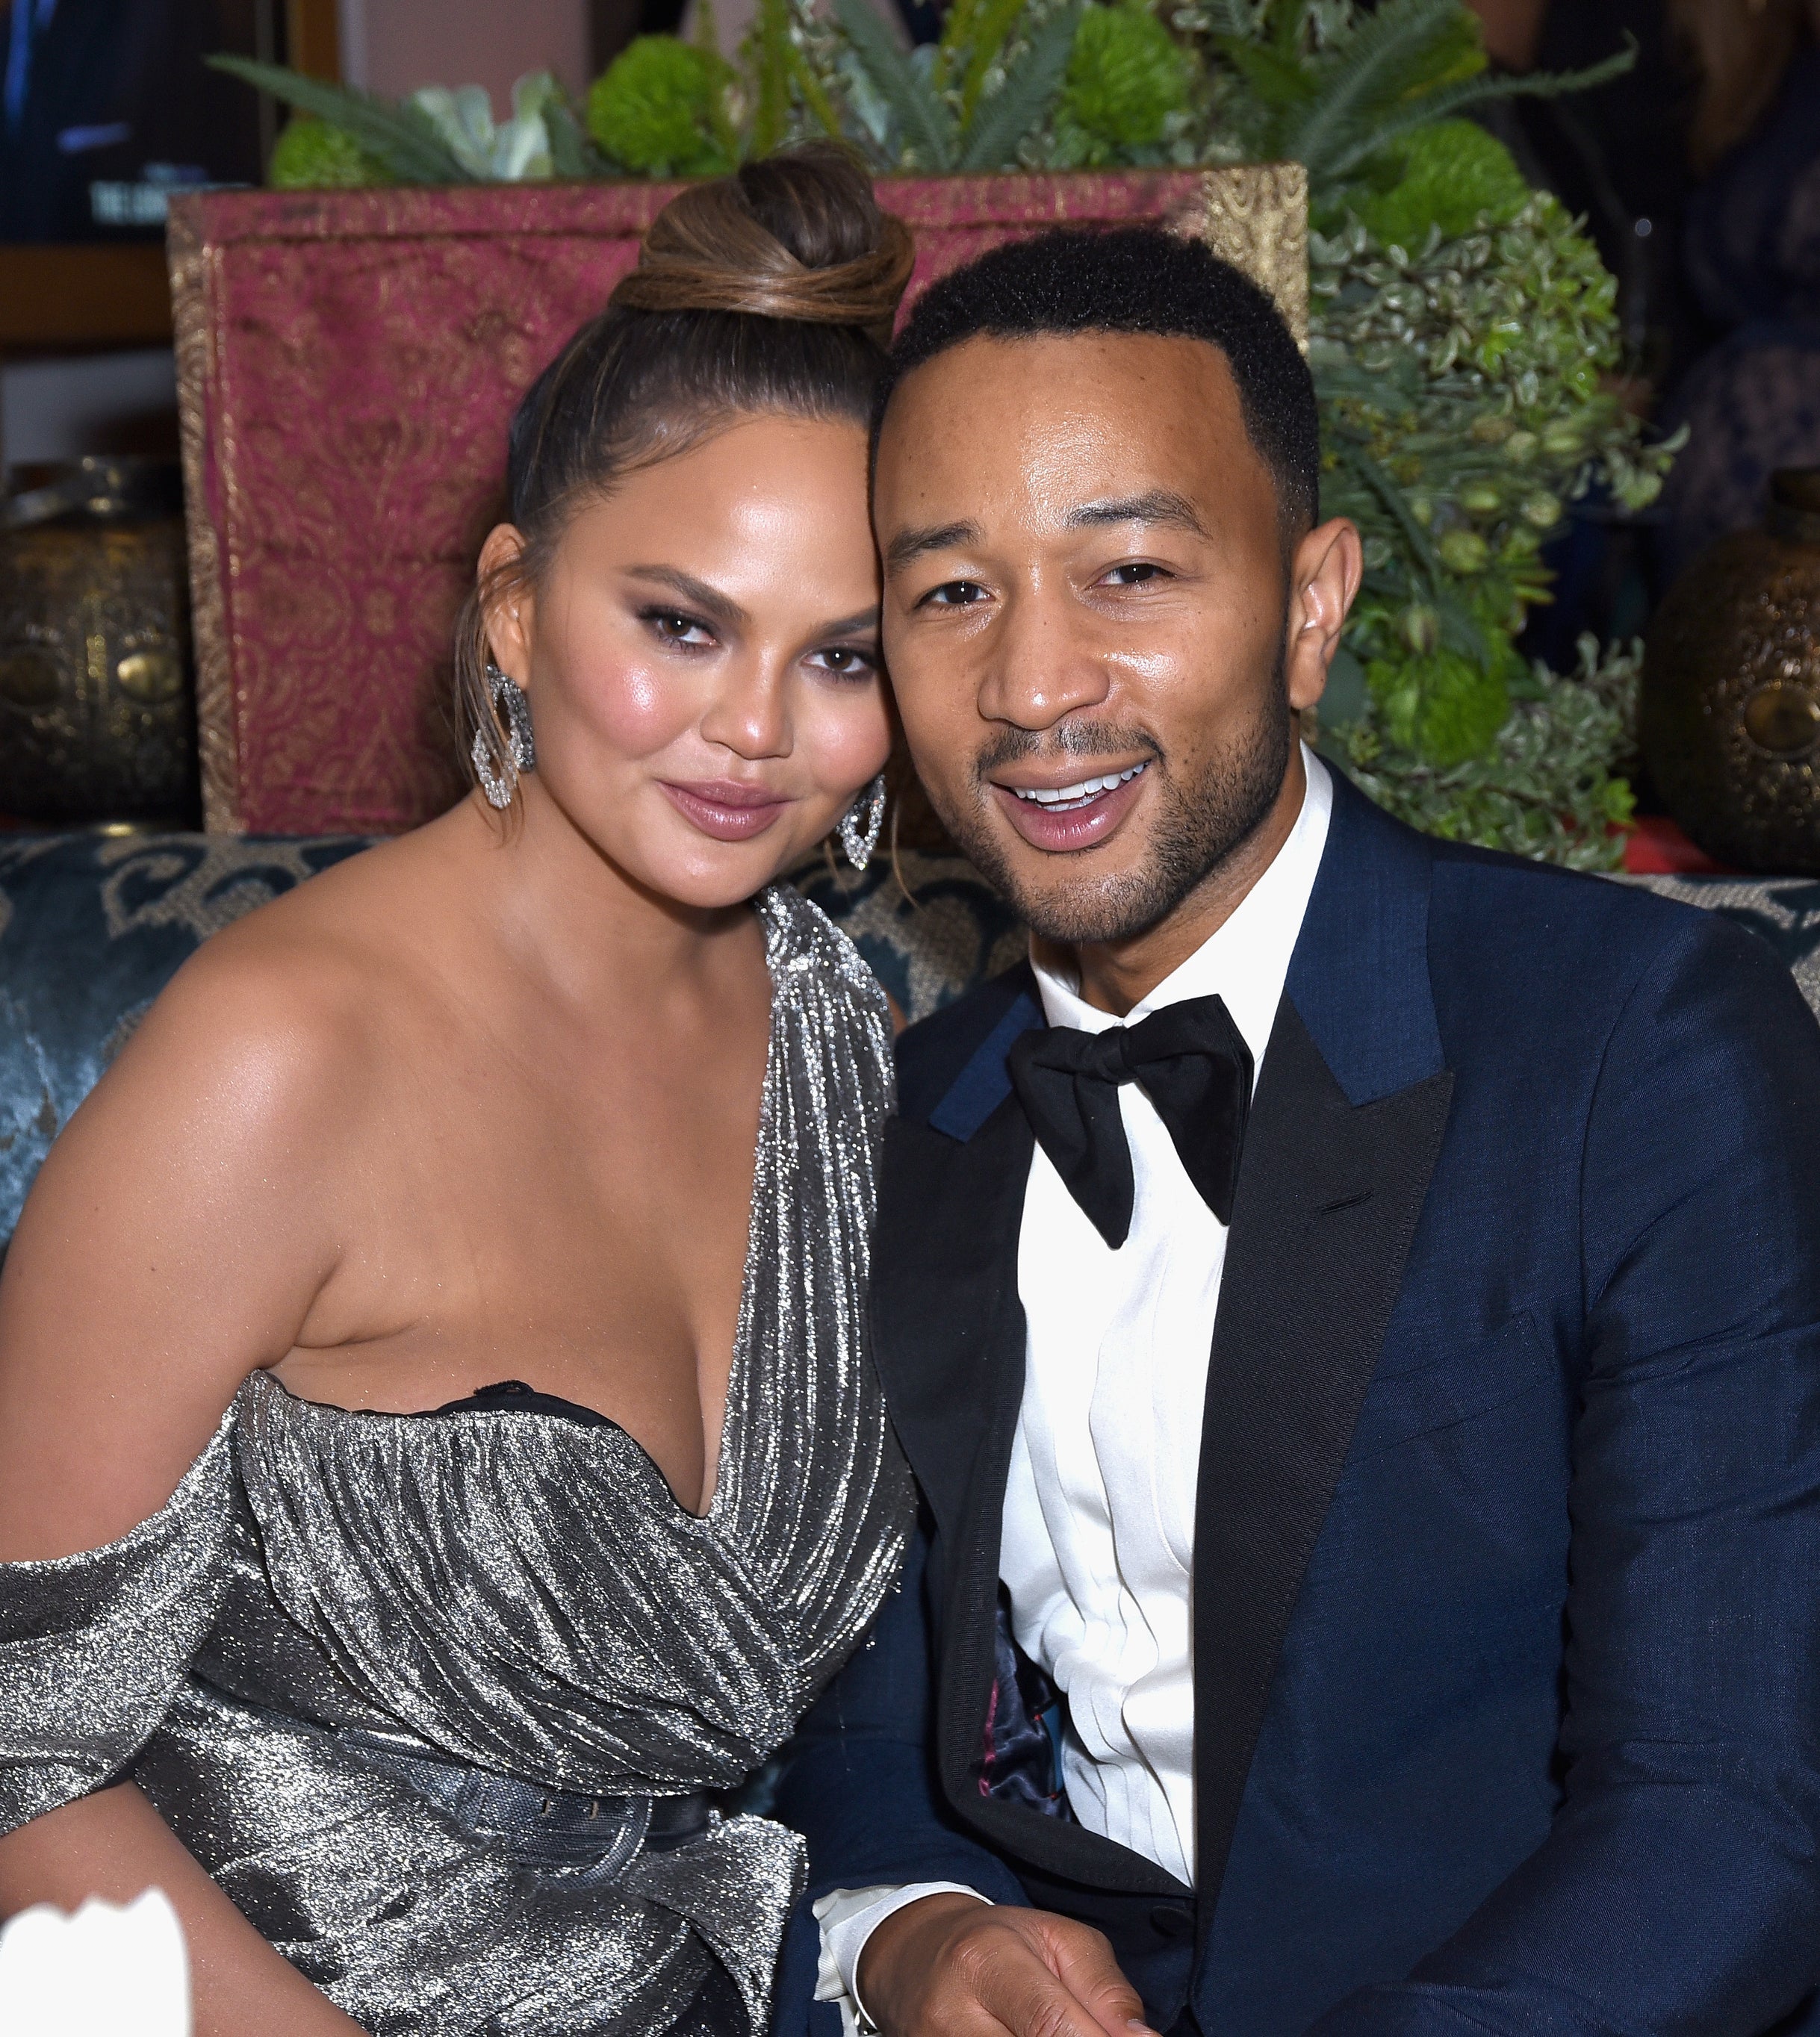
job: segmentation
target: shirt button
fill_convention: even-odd
[[[1177,1942],[1187,1941],[1194,1936],[1194,1922],[1193,1910],[1185,1903],[1165,1902],[1156,1905],[1151,1911],[1150,1920],[1153,1928],[1163,1938]]]

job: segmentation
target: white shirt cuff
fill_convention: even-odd
[[[967,1895],[989,1906],[989,1899],[964,1884],[936,1882],[834,1891],[812,1907],[820,1928],[820,1955],[815,2000],[838,2003],[842,2012],[843,2037],[876,2037],[877,2028],[866,2012],[857,1990],[856,1975],[864,1949],[873,1930],[894,1913],[927,1896],[950,1892]]]

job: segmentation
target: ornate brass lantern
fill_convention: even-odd
[[[1820,876],[1820,470],[1784,470],[1773,475],[1766,525],[1722,540],[1692,563],[1671,589],[1650,626],[1640,720],[1642,748],[1655,786],[1677,820],[1708,854],[1746,871]]]
[[[46,485],[0,502],[0,815],[45,824],[134,819],[194,826],[198,799],[194,696],[189,673],[184,528],[176,467],[153,461],[89,459],[53,471]]]

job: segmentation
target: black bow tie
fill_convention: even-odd
[[[1140,1084],[1167,1129],[1189,1178],[1216,1217],[1228,1224],[1254,1078],[1251,1054],[1220,998],[1212,995],[1173,1003],[1133,1026],[1118,1026],[1095,1034],[1064,1026],[1026,1032],[1012,1045],[1007,1063],[1011,1079],[1036,1137],[1074,1198],[1112,1249],[1122,1247],[1129,1230],[1135,1196],[1133,1170],[1117,1090],[1126,1081]]]

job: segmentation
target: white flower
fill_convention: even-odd
[[[525,74],[513,86],[513,116],[496,127],[487,93],[480,85],[425,87],[411,95],[411,102],[428,118],[464,169],[479,180],[490,181],[547,180],[552,174],[551,143],[543,115],[544,108],[561,95],[554,76],[547,71]]]

